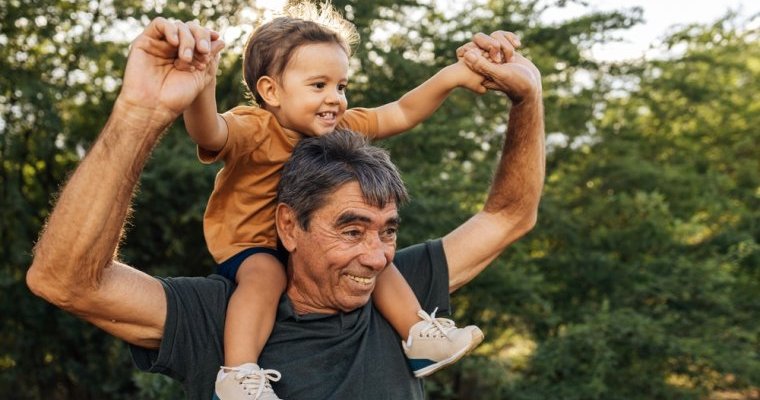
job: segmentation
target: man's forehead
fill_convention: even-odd
[[[398,208],[395,200],[388,200],[381,206],[366,198],[357,182],[349,182],[339,187],[328,197],[326,203],[315,213],[326,220],[331,221],[334,225],[340,220],[345,220],[350,217],[357,220],[362,219],[385,224],[390,220],[398,220]]]

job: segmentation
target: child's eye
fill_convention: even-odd
[[[339,84],[338,87],[338,91],[343,92],[347,89],[347,85],[345,84]]]
[[[322,89],[327,85],[323,82],[317,82],[312,84],[315,88],[320,89]]]

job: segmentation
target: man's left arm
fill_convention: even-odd
[[[33,262],[26,276],[28,286],[34,294],[124,340],[135,345],[156,348],[160,343],[167,312],[165,292],[160,282],[146,274],[114,259],[139,176],[161,134],[205,86],[205,80],[212,78],[209,71],[203,70],[211,57],[219,51],[223,45],[216,34],[192,23],[184,24],[156,17],[133,42],[125,71],[124,82],[109,119],[98,138],[65,186],[35,248]]]
[[[463,224],[442,239],[449,269],[449,291],[453,292],[470,281],[481,272],[509,245],[531,230],[536,223],[538,206],[543,186],[545,172],[544,129],[541,80],[539,71],[531,62],[515,52],[510,40],[513,35],[507,32],[496,32],[490,36],[479,34],[473,38],[473,42],[460,48],[459,54],[470,68],[487,78],[487,87],[506,93],[512,101],[506,138],[491,188],[483,209]],[[481,50],[489,51],[494,48],[501,48],[508,62],[501,64],[494,63],[484,56]]]

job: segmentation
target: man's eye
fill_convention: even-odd
[[[382,234],[383,234],[383,237],[389,239],[393,239],[396,237],[398,230],[397,228],[389,228],[385,230],[384,230]]]
[[[343,232],[344,236],[346,236],[352,238],[357,238],[361,237],[361,233],[362,234],[360,230],[348,230]]]

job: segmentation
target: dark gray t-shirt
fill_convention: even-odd
[[[414,378],[402,351],[399,336],[371,303],[349,313],[296,315],[286,295],[280,301],[274,329],[260,357],[259,363],[263,368],[276,369],[282,373],[282,380],[273,385],[278,396],[287,400],[310,399],[364,399],[369,400],[392,399],[423,399],[422,380]],[[169,278],[161,279],[167,295],[167,315],[163,340],[158,351],[130,346],[136,366],[145,371],[164,374],[179,381],[184,387],[189,400],[209,400],[213,397],[215,377],[224,360],[222,343],[227,302],[235,284],[220,276],[212,275],[208,277]],[[448,270],[441,241],[436,240],[397,251],[394,262],[411,286],[424,309],[429,312],[438,307],[441,315],[449,312]]]

